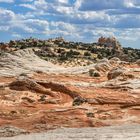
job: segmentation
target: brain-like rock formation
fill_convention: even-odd
[[[115,57],[114,57],[110,59],[109,62],[111,64],[116,66],[120,64],[121,62],[121,60],[119,58]]]
[[[11,53],[6,53],[2,56],[0,56],[0,75],[7,76],[17,76],[24,73],[25,74],[27,73],[38,72],[36,71],[40,72],[57,73],[79,73],[88,72],[90,67],[91,68],[92,68],[94,64],[88,65],[90,66],[80,67],[76,67],[70,68],[72,67],[67,68],[63,68],[65,67],[59,65],[55,65],[52,63],[44,60],[40,58],[34,53],[33,49],[25,49],[21,50],[18,50]]]
[[[115,68],[110,71],[109,71],[107,76],[109,80],[114,79],[123,74],[125,74],[123,73],[127,70],[117,67],[119,68]]]
[[[22,49],[10,53],[6,53],[0,57],[0,125],[3,126],[8,125],[17,127],[28,132],[40,132],[63,127],[72,127],[76,128],[85,127],[96,127],[135,123],[140,124],[140,112],[139,114],[140,106],[140,67],[135,63],[126,63],[117,58],[108,59],[104,59],[87,66],[65,67],[59,65],[55,65],[42,59],[35,54],[33,49]],[[12,130],[8,128],[6,131]]]
[[[94,69],[95,68],[97,71],[102,72],[108,72],[106,71],[110,70],[111,66],[108,60],[109,59],[104,59],[100,61],[95,65]]]

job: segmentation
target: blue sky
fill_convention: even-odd
[[[68,40],[76,41],[91,42],[95,42],[100,36],[104,36],[108,37],[110,36],[114,36],[120,40],[124,47],[129,47],[140,48],[140,0],[0,0],[0,41],[8,41],[12,39],[17,39],[31,37],[46,39],[61,36]]]

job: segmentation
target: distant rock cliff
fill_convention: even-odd
[[[104,37],[100,37],[98,40],[98,45],[110,48],[114,49],[118,51],[122,51],[122,47],[119,41],[114,37],[110,38],[111,37],[108,38]]]

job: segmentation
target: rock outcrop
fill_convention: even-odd
[[[21,135],[26,134],[27,134],[29,133],[25,130],[11,126],[3,126],[5,127],[0,127],[0,137],[10,137],[19,135],[23,134]]]
[[[136,62],[140,67],[140,60],[137,60]]]
[[[122,49],[121,45],[120,45],[119,41],[117,41],[115,37],[109,38],[102,37],[98,39],[98,45],[102,45],[109,48],[113,49],[117,51],[121,51]]]
[[[140,66],[135,63],[128,63],[119,59],[120,58],[103,59],[86,66],[67,67],[66,69],[63,65],[54,64],[41,58],[35,54],[35,50],[27,48],[28,49],[20,49],[9,53],[7,52],[0,56],[0,125],[3,127],[9,125],[26,131],[24,132],[40,132],[63,127],[73,128],[90,127],[97,127],[126,124],[134,124],[132,123],[140,124],[140,74]],[[23,131],[13,132],[13,128],[5,128],[6,132],[12,131],[13,135],[22,133]],[[60,42],[60,39],[52,41]],[[5,132],[2,131],[3,137]],[[65,42],[62,38],[61,42]]]
[[[109,80],[114,79],[121,75],[123,75],[126,70],[123,68],[117,67],[109,71],[107,76]]]
[[[129,62],[134,62],[139,59],[140,59],[140,50],[138,49],[127,48],[123,48],[117,39],[113,37],[111,38],[112,37],[105,38],[107,37],[102,37],[98,39],[98,42],[90,43],[77,42],[67,41],[63,38],[62,37],[58,37],[53,39],[43,40],[32,38],[18,40],[7,42],[9,43],[0,43],[0,55],[1,55],[5,52],[11,52],[19,50],[30,49],[32,48],[35,52],[35,54],[39,56],[42,60],[48,61],[54,64],[57,64],[62,65],[66,67],[85,66],[89,65],[100,60],[104,58],[108,58],[109,59],[113,57],[119,57],[121,60]]]
[[[65,68],[62,66],[56,64],[55,66],[53,63],[44,60],[40,58],[34,53],[33,49],[22,49],[24,50],[19,50],[15,51],[12,53],[5,53],[4,55],[0,56],[0,75],[7,76],[17,76],[22,74],[26,74],[34,72],[41,72],[58,73],[79,73],[88,72],[88,71],[91,66],[92,69],[93,65],[94,64],[87,66],[83,67]]]
[[[94,68],[98,71],[104,73],[105,73],[111,69],[111,66],[108,60],[109,59],[104,59],[102,60],[101,60],[96,64]]]

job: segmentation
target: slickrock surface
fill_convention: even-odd
[[[98,127],[117,125],[122,125],[140,124],[140,66],[135,63],[127,63],[115,58],[110,60],[105,59],[98,62],[98,63],[83,67],[65,68],[61,66],[52,64],[41,59],[34,54],[32,50],[20,50],[11,54],[7,53],[6,56],[1,56],[0,59],[0,125],[2,127],[9,125],[23,130],[27,132],[41,132],[63,127],[66,128]],[[111,131],[114,132],[115,128],[113,129],[103,128],[103,132],[107,131],[107,138],[118,136],[117,138],[124,138],[116,134],[110,135]],[[76,133],[78,138],[84,129],[76,129],[76,131],[80,131],[80,134]],[[130,133],[127,133],[126,138],[131,139]],[[85,133],[85,137],[90,137],[91,131],[90,134]],[[106,136],[99,135],[99,137],[106,139]],[[98,76],[93,72],[95,71],[101,74]],[[45,137],[51,137],[49,132]],[[93,75],[89,76],[92,68]],[[70,134],[66,134],[66,138],[69,138]],[[134,132],[137,132],[139,125]],[[118,134],[122,133],[118,129]],[[86,133],[89,129],[85,129]],[[60,136],[62,131],[60,129]],[[99,132],[100,129],[96,130]],[[94,132],[92,136],[94,137]]]
[[[9,137],[18,135],[23,134],[27,134],[28,132],[22,129],[17,128],[12,126],[3,126],[5,127],[0,127],[0,137]]]
[[[124,125],[122,126],[114,126],[110,127],[94,128],[82,128],[76,129],[78,128],[72,128],[66,129],[66,128],[54,130],[53,131],[49,131],[46,133],[39,133],[27,135],[22,135],[10,138],[0,138],[0,140],[26,140],[24,139],[33,140],[119,140],[117,139],[124,140],[139,140],[140,136],[140,125]]]
[[[85,67],[84,68],[82,67],[69,68],[65,68],[61,66],[55,65],[50,62],[44,61],[46,60],[41,59],[36,55],[35,55],[33,50],[31,49],[25,49],[23,50],[19,50],[12,53],[5,53],[4,55],[0,56],[0,75],[3,76],[16,76],[24,73],[41,72],[59,73],[70,73],[68,74],[75,73],[81,73],[86,72],[91,68],[93,67],[93,64]]]

